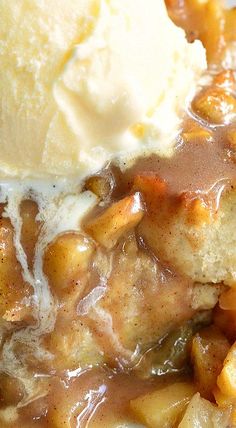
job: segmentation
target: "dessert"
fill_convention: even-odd
[[[227,9],[221,0],[166,1],[167,10],[163,1],[127,0],[123,6],[120,1],[27,1],[0,1],[0,56],[1,60],[0,93],[1,102],[0,123],[1,210],[0,229],[0,315],[1,337],[0,362],[0,427],[76,428],[155,428],[234,427],[236,423],[235,349],[236,337],[236,252],[235,248],[236,113],[235,33],[236,9]]]
[[[206,68],[205,52],[198,40],[192,46],[186,42],[184,31],[176,27],[169,19],[163,1],[148,0],[144,9],[142,0],[128,0],[123,6],[119,1],[81,0],[61,2],[52,1],[48,3],[33,1],[31,7],[26,0],[19,2],[2,2],[0,12],[1,19],[0,34],[1,42],[0,59],[2,64],[0,77],[1,117],[0,125],[1,139],[1,171],[13,175],[45,176],[50,174],[85,176],[103,167],[112,155],[122,152],[135,152],[153,145],[164,153],[172,143],[180,117],[179,112],[193,92],[201,72]],[[139,136],[142,127],[148,129],[144,139]],[[168,110],[168,121],[165,117]]]

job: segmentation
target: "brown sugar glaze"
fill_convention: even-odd
[[[161,158],[155,155],[138,160],[132,168],[125,173],[125,182],[132,183],[133,177],[140,174],[155,175],[165,181],[168,191],[169,196],[180,195],[186,192],[197,194],[209,193],[219,182],[225,183],[234,181],[236,177],[235,164],[230,158],[228,154],[228,149],[225,143],[226,139],[225,133],[225,129],[221,127],[212,131],[213,137],[213,141],[209,141],[202,142],[195,138],[190,142],[184,142],[179,144],[176,149],[174,156],[169,158]]]
[[[17,420],[0,426],[15,428],[21,425],[27,428],[35,427],[98,428],[102,426],[109,428],[129,421],[136,422],[129,408],[129,401],[143,394],[160,388],[167,383],[192,377],[188,355],[183,365],[178,358],[171,370],[160,360],[157,364],[155,359],[161,344],[165,350],[163,361],[169,355],[166,337],[197,314],[191,305],[191,294],[194,284],[173,266],[169,265],[165,255],[156,252],[145,239],[142,226],[147,218],[164,229],[169,221],[181,210],[186,210],[190,224],[200,223],[217,212],[222,194],[233,188],[236,180],[236,144],[234,140],[236,133],[236,122],[233,102],[230,98],[230,118],[221,113],[206,118],[204,106],[192,104],[183,122],[181,131],[176,141],[175,154],[169,158],[150,155],[136,160],[133,166],[124,172],[114,165],[110,165],[96,177],[103,182],[102,206],[96,208],[84,221],[85,229],[87,223],[102,213],[113,203],[135,192],[140,193],[145,212],[142,222],[122,237],[114,248],[107,249],[97,245],[86,268],[90,270],[89,277],[81,270],[78,282],[80,289],[74,285],[76,276],[71,279],[68,287],[59,291],[51,278],[49,283],[58,300],[58,315],[54,333],[45,337],[45,346],[55,355],[55,360],[46,364],[28,359],[28,369],[42,378],[47,394],[27,406],[19,407]],[[201,10],[195,13],[196,2],[181,2],[168,0],[167,4],[172,18],[188,30],[190,26],[196,30],[189,37],[200,37],[208,48],[206,32],[200,33]],[[209,22],[213,22],[215,46],[208,53],[209,59],[220,67],[221,57],[225,44],[233,40],[229,23],[224,33],[218,34],[220,26],[215,25],[214,10],[213,6],[208,15]],[[13,387],[10,381],[2,376],[0,384],[0,405],[2,409],[19,403],[23,394],[21,387],[15,380]],[[74,351],[75,335],[83,329],[88,330],[97,347],[88,346],[89,354],[85,362],[78,364],[81,358],[68,359]],[[211,73],[213,81],[207,89],[223,88],[226,94],[234,97],[236,86],[232,71],[215,81],[215,71]],[[98,301],[90,311],[82,310],[80,304],[99,285],[102,292]],[[33,244],[38,232],[33,220],[30,224],[31,239],[25,238],[25,250],[32,265]],[[100,318],[94,313],[97,306],[112,316],[112,331],[115,336],[105,330]],[[111,270],[104,284],[99,283],[102,276],[97,266],[102,258],[103,263],[113,260]],[[68,338],[68,346],[56,341],[58,336]],[[231,23],[232,17],[227,11],[227,19],[222,10],[221,19]],[[194,208],[199,201],[202,208],[199,219]],[[85,184],[85,188],[94,188],[93,176]],[[31,218],[35,218],[36,207],[30,205]],[[207,313],[202,325],[211,321],[211,314]],[[28,315],[21,323],[32,322]],[[70,244],[77,235],[72,233]],[[23,233],[27,233],[27,227],[23,228]],[[134,306],[136,313],[131,312]]]

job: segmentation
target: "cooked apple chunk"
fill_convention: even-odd
[[[192,399],[189,404],[182,420],[178,427],[179,428],[193,428],[197,427],[206,428],[219,428],[217,427],[225,428],[229,428],[230,416],[230,411],[218,408],[210,402],[200,397],[198,392]]]
[[[139,397],[136,399],[131,401],[130,405],[133,412],[139,421],[144,424],[149,428],[172,428],[181,416],[185,408],[196,391],[193,385],[188,383],[175,383],[152,393]]]
[[[59,296],[61,296],[66,293],[73,287],[76,286],[76,282],[80,282],[81,278],[85,273],[89,265],[94,249],[94,245],[91,239],[81,234],[75,232],[73,233],[67,233],[60,236],[47,247],[44,257],[44,271],[54,292]]]
[[[86,232],[92,236],[98,243],[109,249],[114,247],[121,236],[139,224],[142,218],[144,213],[140,195],[137,191],[134,195],[128,196],[112,205],[108,208],[100,215],[86,224],[85,228]]]
[[[210,87],[212,88],[204,89],[194,100],[192,106],[194,113],[195,113],[204,120],[212,124],[216,124],[229,123],[236,119],[236,100],[234,96],[227,91],[218,87]]]
[[[219,376],[218,377],[218,386],[223,394],[224,394],[235,399],[236,397],[236,341],[233,346],[231,348],[224,362],[223,368]]]
[[[30,285],[25,282],[23,278],[21,265],[17,259],[14,243],[14,230],[8,218],[1,218],[0,221],[0,314],[6,321],[10,321],[12,322],[25,320],[29,318],[31,312],[29,299],[32,293]],[[24,298],[24,304],[22,302]]]
[[[229,350],[230,346],[228,341],[224,335],[215,327],[211,326],[198,332],[193,340],[192,347],[192,360],[194,368],[195,379],[198,390],[205,399],[213,399],[213,394],[212,392],[216,386],[217,382],[217,378],[223,366],[223,362]]]

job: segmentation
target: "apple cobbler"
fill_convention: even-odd
[[[123,162],[109,162],[102,170],[85,178],[82,187],[62,198],[56,184],[50,184],[55,203],[38,196],[30,186],[17,202],[11,187],[1,184],[0,251],[0,305],[1,343],[0,366],[0,424],[2,428],[30,427],[47,428],[142,428],[224,428],[236,426],[236,214],[236,65],[235,60],[236,38],[236,9],[225,9],[219,1],[167,0],[168,12],[173,21],[184,29],[190,42],[200,38],[207,51],[208,69],[186,111],[176,141],[173,155],[144,154],[128,165]],[[137,122],[132,129],[134,133],[145,135],[145,125]],[[78,228],[78,206],[80,210],[80,228]]]

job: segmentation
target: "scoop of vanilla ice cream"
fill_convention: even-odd
[[[172,136],[178,127],[180,112],[206,65],[204,50],[199,41],[189,45],[182,30],[177,27],[169,20],[163,0],[0,0],[0,92],[1,105],[0,114],[0,174],[37,176],[55,174],[60,175],[77,174],[82,177],[99,169],[113,156],[129,152],[138,153],[144,149],[167,151],[172,141]]]

